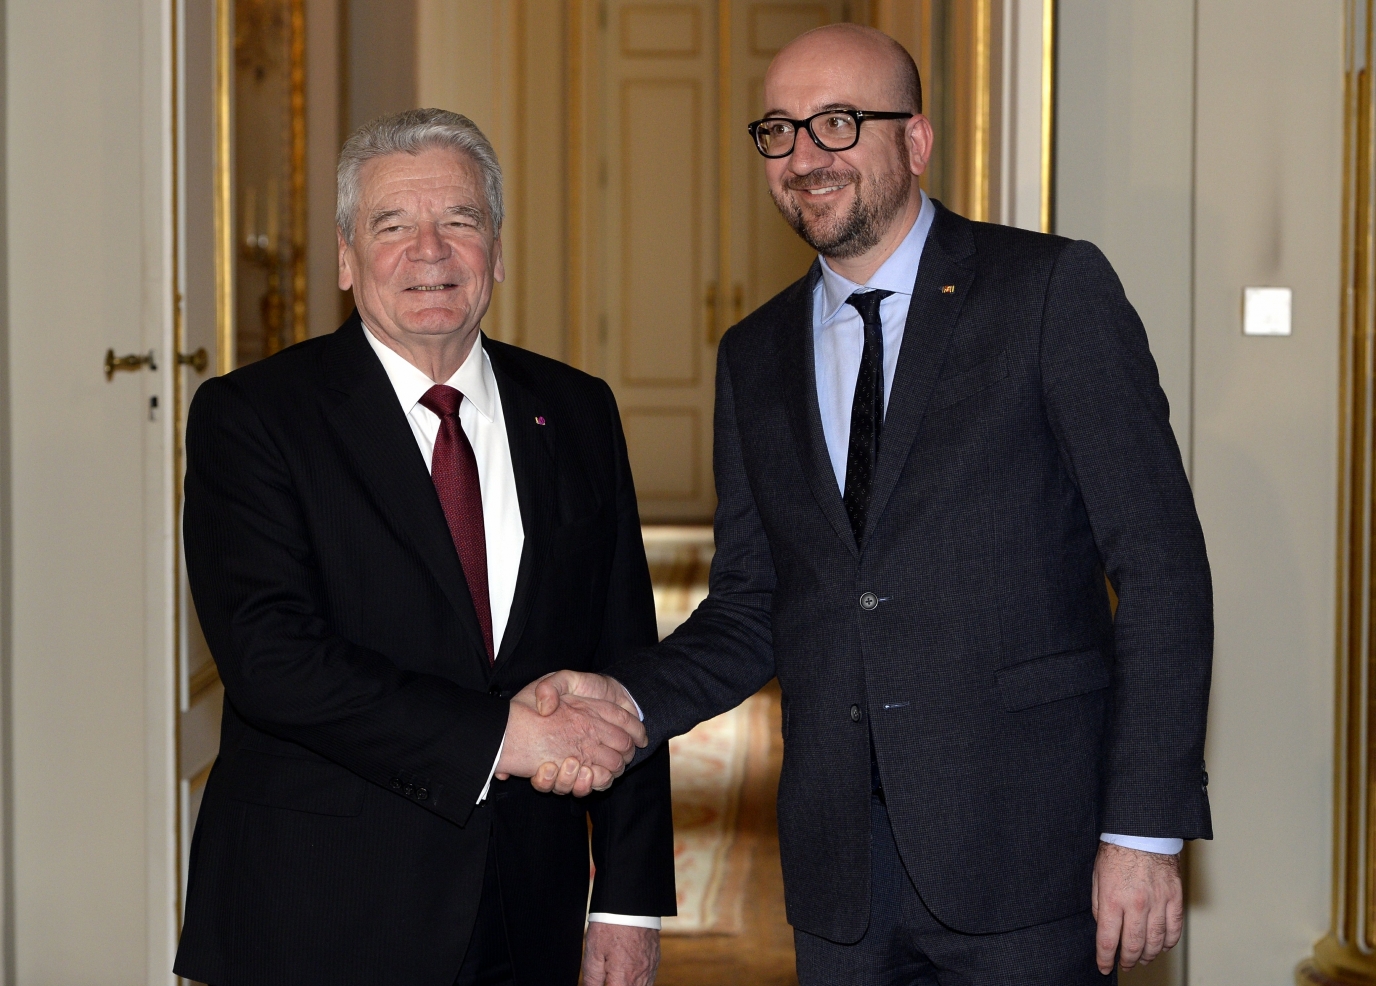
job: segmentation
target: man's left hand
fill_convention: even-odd
[[[1096,947],[1098,969],[1105,975],[1112,971],[1116,955],[1123,969],[1130,969],[1139,961],[1145,964],[1180,941],[1183,925],[1183,894],[1178,855],[1157,854],[1100,842],[1093,875],[1092,907],[1097,924]]]
[[[660,934],[658,930],[590,921],[586,933],[582,972],[584,986],[652,986],[660,959]]]

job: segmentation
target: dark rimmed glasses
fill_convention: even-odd
[[[894,120],[911,118],[914,113],[858,110],[825,110],[804,120],[770,117],[750,123],[748,129],[760,154],[767,158],[783,158],[793,152],[798,132],[805,128],[818,148],[831,152],[847,151],[858,143],[861,123],[867,120]]]

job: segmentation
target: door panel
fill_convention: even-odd
[[[805,273],[814,256],[780,216],[769,195],[760,161],[744,126],[761,115],[763,79],[770,58],[801,32],[845,17],[845,2],[664,2],[625,0],[609,3],[585,23],[584,76],[574,76],[572,115],[586,149],[575,201],[587,203],[585,214],[574,216],[575,229],[587,229],[584,293],[597,334],[584,342],[583,364],[609,381],[621,406],[642,517],[649,522],[710,520],[715,505],[711,465],[715,348],[721,332]],[[584,115],[577,103],[584,96],[592,104]]]

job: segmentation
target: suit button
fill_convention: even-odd
[[[852,721],[858,723],[861,719],[861,711],[858,704],[853,704],[850,709],[850,717]]]
[[[419,801],[424,801],[428,799],[428,793],[427,789],[422,787],[416,790],[416,799]]]
[[[872,611],[877,608],[879,601],[877,596],[872,592],[865,592],[860,597],[859,603],[862,609],[866,611]]]
[[[1203,772],[1202,777],[1202,786],[1207,787],[1209,780],[1207,772]]]
[[[402,792],[404,796],[410,797],[412,794],[414,789],[412,785],[408,784],[402,788]]]
[[[391,781],[391,788],[394,790],[400,790],[402,786],[400,780],[397,778],[393,778]]]
[[[488,688],[488,694],[492,696],[499,696],[501,692],[500,688],[494,684]]]

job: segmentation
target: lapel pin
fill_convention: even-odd
[[[534,419],[536,424],[542,426],[546,425],[546,421],[544,417],[537,415]]]
[[[952,284],[941,286],[941,293],[946,294],[953,294],[955,290],[955,286],[956,285]]]

